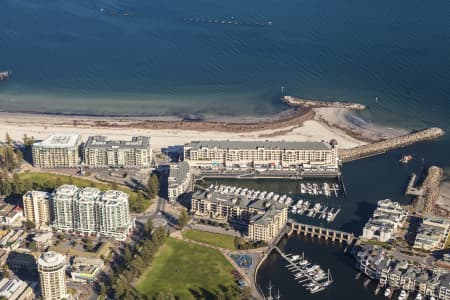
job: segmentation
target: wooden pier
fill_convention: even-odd
[[[333,281],[329,272],[326,282],[321,282],[322,279],[317,279],[304,267],[302,268],[295,258],[290,254],[286,254],[282,251],[276,246],[273,249],[277,251],[283,259],[285,259],[288,263],[287,267],[290,272],[293,273],[295,280],[300,284],[308,289],[312,293],[316,293],[322,291],[333,282]],[[302,261],[304,258],[302,254]]]
[[[299,223],[289,218],[288,223],[291,228],[290,235],[294,232],[308,236],[320,238],[324,238],[326,240],[337,241],[341,243],[344,242],[351,245],[356,238],[353,233],[346,232],[312,225]]]

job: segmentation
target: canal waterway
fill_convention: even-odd
[[[219,183],[275,192],[291,196],[294,200],[301,199],[322,203],[327,206],[342,209],[333,224],[323,220],[309,218],[305,216],[289,216],[303,222],[338,229],[360,235],[364,224],[370,218],[378,200],[389,198],[402,204],[409,204],[412,199],[404,195],[404,191],[412,172],[420,174],[429,166],[443,161],[442,150],[435,146],[441,142],[436,141],[423,143],[389,152],[385,154],[348,163],[342,167],[343,179],[347,192],[345,197],[306,196],[299,193],[299,182],[324,182],[323,178],[319,180],[307,179],[300,181],[274,180],[209,180],[208,183]],[[263,291],[267,293],[267,287],[271,280],[275,293],[278,288],[283,299],[383,299],[382,295],[375,296],[374,292],[376,285],[372,283],[365,287],[363,276],[358,280],[354,279],[355,275],[354,262],[351,257],[343,253],[343,249],[340,244],[294,235],[288,238],[284,238],[278,246],[287,253],[300,254],[304,252],[306,257],[315,263],[320,264],[323,269],[329,268],[335,282],[325,291],[312,295],[294,280],[291,273],[285,267],[287,263],[274,251],[262,265],[257,276],[257,282]],[[409,164],[405,165],[399,162],[400,157],[405,154],[411,154],[415,157]],[[333,180],[324,180],[329,182]]]

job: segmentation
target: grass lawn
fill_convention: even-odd
[[[233,268],[223,255],[216,250],[189,243],[172,238],[168,238],[156,255],[151,266],[138,281],[136,288],[141,292],[149,296],[155,296],[158,292],[171,290],[174,295],[179,299],[198,299],[202,297],[209,299],[214,298],[212,295],[222,287],[228,288],[234,285],[234,280],[230,272]]]
[[[208,232],[197,230],[188,230],[183,232],[183,235],[185,238],[219,247],[231,250],[236,250],[235,243],[235,237],[227,235]]]
[[[59,178],[62,184],[73,184],[79,187],[88,187],[93,186],[103,191],[107,190],[112,188],[112,185],[108,183],[100,183],[85,179],[81,177],[73,176],[62,175],[49,173],[28,172],[18,174],[20,180],[28,180],[33,183],[36,183],[42,186],[46,185],[49,186],[56,186],[57,178]],[[137,193],[133,191],[126,187],[118,185],[117,189],[119,190],[128,193],[130,197],[130,206],[135,202],[137,197]],[[150,201],[144,201],[145,209],[150,205]]]

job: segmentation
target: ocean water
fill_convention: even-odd
[[[337,99],[361,102],[370,105],[364,117],[389,124],[412,128],[447,121],[450,108],[450,3],[446,0],[427,1],[415,0],[410,1],[328,0],[244,1],[183,0],[163,1],[97,0],[52,0],[44,1],[22,0],[2,0],[0,8],[0,69],[11,69],[14,73],[11,80],[0,84],[0,110],[57,113],[140,115],[190,114],[207,115],[252,115],[271,114],[284,108],[279,100],[281,83],[285,85],[287,94],[324,99]],[[186,18],[201,18],[202,22],[186,22]],[[219,24],[207,22],[217,20]]]
[[[287,94],[327,100],[335,99],[360,102],[370,106],[361,116],[368,121],[414,130],[436,125],[450,132],[450,2],[446,0],[425,1],[421,0],[374,1],[364,0],[262,0],[237,1],[189,0],[95,0],[0,0],[0,70],[9,69],[13,71],[12,80],[0,82],[0,111],[103,115],[257,116],[274,114],[285,108],[279,99],[283,83]],[[423,143],[344,165],[343,171],[348,193],[345,199],[330,199],[328,204],[340,207],[342,212],[331,226],[359,234],[378,200],[388,198],[405,203],[411,200],[402,195],[409,175],[434,164],[442,166],[450,176],[450,135],[439,140]],[[292,237],[281,245],[291,252],[304,252],[315,261],[331,269],[336,281],[326,292],[310,296],[298,286],[275,255],[262,267],[258,277],[258,284],[264,289],[270,280],[280,290],[283,299],[373,299],[373,287],[364,288],[362,281],[354,281],[353,263],[338,247]],[[240,182],[240,184],[295,194],[297,183],[257,181]],[[406,166],[397,161],[405,153],[414,154],[414,161]]]

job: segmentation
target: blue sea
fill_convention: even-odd
[[[364,119],[391,127],[398,127],[413,130],[437,125],[450,132],[450,0],[283,0],[230,0],[226,1],[194,0],[0,0],[0,70],[13,70],[11,80],[0,82],[0,111],[63,114],[150,116],[170,115],[207,117],[222,116],[253,116],[270,115],[285,109],[280,100],[282,84],[286,94],[317,99],[354,101],[367,104],[369,109],[361,114]],[[411,171],[419,173],[434,163],[444,168],[450,176],[450,134],[444,138],[397,150],[381,156],[347,164],[343,169],[349,196],[342,203],[342,219],[336,221],[335,227],[358,234],[369,217],[377,200],[388,197],[406,203],[403,190]],[[297,252],[302,249],[325,265],[329,265],[342,283],[316,299],[371,299],[374,292],[353,281],[353,265],[339,248],[318,247],[310,242],[290,239],[286,247]],[[263,287],[271,280],[281,289],[285,299],[298,299],[298,287],[285,272],[276,257],[263,266],[258,282]],[[399,156],[411,152],[416,159],[405,168],[398,163]],[[289,187],[279,184],[278,188],[295,191],[296,185]]]

